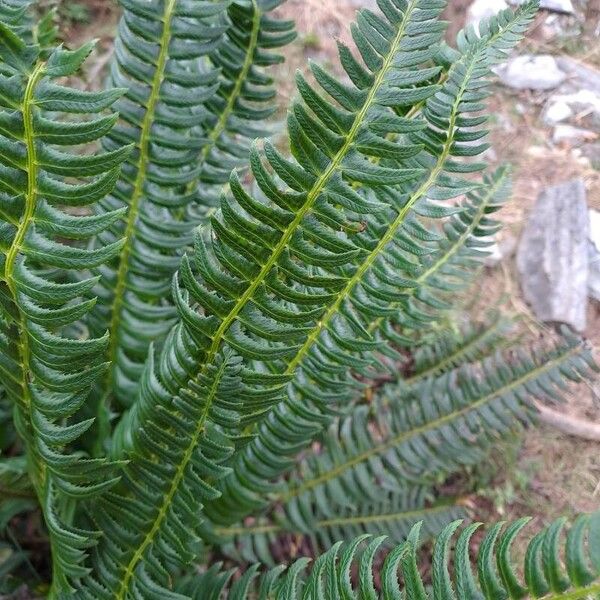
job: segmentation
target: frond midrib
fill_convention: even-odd
[[[348,469],[390,449],[416,436],[437,428],[479,408],[494,398],[516,389],[527,382],[553,369],[567,359],[579,352],[580,346],[575,346],[563,352],[557,357],[534,370],[528,372],[508,384],[497,389],[485,395],[469,405],[438,418],[412,430],[404,432],[353,457],[349,460],[329,470],[324,474],[309,480],[301,485],[282,494],[276,499],[285,503],[309,490],[336,478]]]
[[[115,596],[115,600],[125,600],[131,578],[133,577],[137,563],[141,560],[148,546],[152,543],[155,536],[158,532],[167,514],[169,507],[184,476],[186,468],[194,451],[195,445],[190,444],[186,449],[183,460],[180,463],[174,475],[173,480],[151,528],[134,554],[125,569],[125,575]],[[216,395],[220,381],[227,368],[227,362],[224,360],[216,374],[207,399],[205,408],[198,422],[194,438],[197,439],[204,427],[213,400]]]
[[[15,263],[22,250],[25,237],[33,220],[37,202],[37,182],[38,170],[37,153],[34,129],[34,94],[37,85],[45,73],[45,66],[44,62],[38,62],[33,69],[29,77],[23,98],[22,112],[27,159],[27,188],[25,199],[24,211],[11,246],[6,254],[5,269],[5,280],[16,306],[18,307],[18,294],[14,276]],[[27,330],[27,323],[25,315],[19,309],[18,338],[17,344],[19,356],[20,373],[19,382],[22,392],[21,399],[25,409],[27,418],[31,420],[31,395],[29,389],[30,358],[29,341]],[[45,462],[37,460],[33,455],[31,466],[33,470],[32,477],[38,496],[42,498],[45,485],[46,473]],[[30,420],[27,425],[31,427]],[[34,449],[28,444],[30,450]]]
[[[436,362],[422,371],[418,372],[402,381],[403,385],[412,386],[417,383],[426,379],[431,375],[438,373],[443,372],[448,368],[464,357],[468,355],[469,351],[483,341],[490,337],[493,337],[500,327],[500,319],[489,328],[483,330],[477,335],[471,339],[468,343],[461,346],[455,351],[444,356],[443,359]]]
[[[366,515],[361,515],[346,517],[341,517],[317,520],[314,524],[313,528],[315,531],[322,528],[371,523],[393,521],[403,519],[419,521],[424,520],[429,516],[437,514],[448,510],[450,503],[446,503],[430,507],[390,513],[385,512],[380,514]],[[290,529],[282,525],[273,524],[269,525],[243,526],[215,528],[215,532],[218,536],[223,537],[248,536],[273,533],[273,534],[286,532]]]
[[[411,0],[404,15],[403,21],[391,45],[382,67],[379,71],[363,105],[356,117],[343,145],[307,194],[306,202],[299,210],[291,223],[286,227],[280,240],[275,247],[271,255],[256,278],[236,303],[217,330],[207,354],[207,363],[211,362],[219,348],[223,337],[247,303],[275,265],[291,239],[295,231],[306,215],[311,209],[330,179],[340,166],[353,144],[364,119],[374,102],[376,95],[384,81],[385,76],[393,64],[393,60],[404,34],[406,26],[418,0]]]
[[[411,15],[419,0],[411,0],[388,54],[371,88],[363,106],[358,113],[342,147],[335,156],[329,166],[317,180],[309,192],[305,203],[285,230],[280,241],[275,247],[269,259],[255,279],[221,323],[205,356],[201,370],[197,377],[202,377],[213,362],[223,340],[225,334],[254,293],[263,282],[287,246],[295,231],[305,216],[310,210],[329,180],[340,166],[350,149],[368,111],[374,103],[375,97],[393,63],[394,57],[398,49]],[[214,393],[212,398],[207,398],[202,415],[198,421],[196,429],[184,453],[182,461],[176,466],[174,479],[158,509],[157,516],[151,528],[126,568],[127,583],[133,574],[136,565],[143,556],[145,549],[151,544],[165,517],[170,504],[204,428],[214,397]],[[128,587],[121,582],[116,600],[123,600]],[[215,376],[214,386],[218,385],[218,376]]]
[[[152,82],[150,94],[141,128],[139,146],[139,157],[137,163],[137,171],[128,211],[124,236],[125,242],[119,258],[119,265],[116,276],[109,329],[110,337],[108,356],[110,361],[113,366],[117,364],[117,356],[119,348],[119,331],[129,268],[129,262],[134,242],[136,227],[142,200],[147,171],[150,160],[150,136],[165,70],[167,64],[171,31],[171,23],[177,0],[167,0],[163,17],[163,29],[160,41],[160,49]],[[112,379],[111,368],[108,372],[108,377]]]
[[[318,322],[299,351],[289,364],[286,373],[291,375],[317,340],[320,334],[339,310],[342,303],[349,295],[393,238],[399,227],[403,224],[406,217],[416,202],[424,196],[440,174],[450,153],[451,147],[454,142],[455,126],[459,105],[469,80],[469,75],[474,67],[475,59],[470,64],[454,103],[448,131],[451,132],[444,144],[443,150],[429,176],[425,182],[414,192],[400,211],[375,248],[368,256],[338,295],[335,302]]]

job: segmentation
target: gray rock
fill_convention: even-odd
[[[578,331],[584,331],[586,324],[587,290],[589,269],[588,248],[589,221],[585,185],[581,179],[575,179],[546,189],[542,191],[526,224],[517,252],[517,264],[524,296],[535,314],[541,321],[566,323]]]
[[[590,208],[589,213],[590,228],[589,233],[589,269],[588,288],[590,297],[600,302],[600,212]]]
[[[593,124],[600,122],[600,94],[590,89],[582,89],[574,93],[553,95],[548,101],[544,110],[543,119],[548,124],[553,125],[566,120],[578,114],[590,118]]]
[[[549,55],[522,55],[509,60],[507,64],[497,69],[497,73],[502,81],[505,85],[516,89],[547,90],[553,89],[560,85],[566,78],[565,74],[558,66],[554,58]]]
[[[551,11],[570,14],[574,14],[574,8],[571,0],[541,0],[540,4],[540,8]]]
[[[470,6],[467,11],[466,18],[466,24],[478,24],[482,19],[487,19],[495,15],[502,10],[508,8],[508,5],[505,0],[475,0]]]
[[[561,71],[565,74],[566,78],[556,93],[549,98],[543,112],[543,119],[547,124],[552,125],[563,122],[578,116],[578,124],[582,121],[586,127],[593,127],[600,126],[600,71],[592,66],[577,61],[569,57],[556,57],[556,63]]]
[[[587,141],[593,141],[598,137],[594,132],[590,130],[569,125],[564,125],[560,124],[555,127],[552,137],[553,144],[565,144],[572,147],[575,146],[579,146],[583,144]]]
[[[558,66],[567,76],[567,81],[563,88],[571,92],[575,92],[581,89],[586,89],[600,94],[600,70],[567,56],[556,56],[556,62]]]

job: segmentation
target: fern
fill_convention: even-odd
[[[226,33],[225,42],[210,55],[211,61],[220,70],[222,78],[219,93],[209,99],[205,106],[211,115],[204,129],[209,142],[203,146],[200,158],[201,173],[198,178],[201,206],[217,207],[221,186],[227,183],[232,170],[245,164],[250,151],[250,142],[256,138],[270,134],[263,122],[275,113],[273,81],[264,68],[283,62],[283,57],[271,51],[292,42],[296,36],[293,22],[276,19],[270,13],[282,4],[282,0],[242,0],[231,4],[228,11],[231,24]]]
[[[248,156],[246,138],[264,133],[257,125],[275,110],[268,104],[274,94],[263,68],[279,62],[281,57],[266,50],[284,45],[294,38],[292,24],[273,19],[266,13],[281,3],[262,0],[194,3],[171,0],[153,4],[134,0],[124,3],[111,71],[111,84],[129,89],[116,108],[120,112],[122,123],[114,129],[109,147],[127,141],[137,146],[114,193],[101,203],[105,210],[128,206],[127,218],[97,240],[101,245],[123,236],[126,244],[118,259],[102,272],[101,288],[95,290],[101,299],[92,322],[94,331],[110,330],[111,381],[101,392],[112,392],[123,406],[131,405],[150,343],[161,342],[177,316],[170,300],[171,278],[186,247],[192,244],[194,228],[204,219],[207,208],[215,205],[214,197],[233,169]]]
[[[392,380],[400,386],[411,388],[429,377],[442,374],[450,369],[458,367],[466,363],[476,362],[491,355],[499,349],[514,343],[514,337],[510,334],[514,332],[516,325],[515,321],[496,310],[487,315],[484,321],[480,323],[468,323],[451,330],[443,331],[425,344],[418,347],[411,357],[410,373],[406,376],[398,372],[392,376]]]
[[[482,525],[476,523],[460,529],[461,521],[456,521],[447,526],[437,539],[431,556],[432,564],[431,585],[426,585],[419,571],[417,562],[420,526],[416,525],[410,533],[406,542],[388,553],[381,567],[375,566],[386,536],[371,539],[359,538],[350,544],[338,543],[329,551],[316,559],[311,570],[307,575],[308,559],[300,559],[286,570],[277,569],[259,577],[256,569],[249,569],[243,577],[230,584],[232,571],[219,574],[215,568],[181,585],[186,596],[200,600],[219,597],[222,592],[229,589],[227,598],[242,600],[249,598],[292,600],[307,598],[316,600],[334,598],[372,598],[399,599],[408,597],[420,600],[471,598],[494,600],[502,598],[543,598],[547,600],[595,598],[600,591],[600,557],[598,543],[600,539],[600,513],[580,516],[570,527],[564,540],[565,519],[559,519],[532,537],[522,564],[524,579],[520,579],[511,553],[514,540],[528,523],[526,518],[509,524],[499,523],[489,528],[476,553],[474,574],[470,552],[472,537]],[[358,583],[353,583],[353,566],[359,571]],[[381,591],[376,587],[374,573],[381,582]],[[452,539],[459,530],[454,548],[451,552]],[[564,551],[565,565],[560,560]]]
[[[193,228],[195,222],[187,220],[177,225],[178,219],[170,212],[184,211],[193,199],[183,191],[196,177],[194,159],[203,141],[199,125],[201,104],[218,89],[217,70],[190,66],[218,43],[225,27],[217,23],[225,8],[223,3],[200,3],[194,8],[193,4],[171,0],[159,3],[149,3],[133,0],[124,3],[124,13],[120,21],[111,70],[111,84],[128,90],[117,106],[122,121],[114,130],[107,147],[126,142],[135,144],[136,148],[113,194],[102,201],[103,212],[126,207],[127,217],[98,239],[99,246],[124,238],[126,246],[111,266],[101,271],[101,288],[95,290],[100,299],[90,326],[95,331],[109,330],[112,336],[108,356],[111,363],[111,381],[113,393],[124,402],[132,395],[136,379],[137,362],[144,358],[149,342],[170,327],[173,316],[169,306],[163,306],[160,300],[166,296],[172,272],[177,268],[179,251]],[[146,319],[144,339],[140,335],[140,326]],[[129,331],[121,326],[130,322]]]
[[[440,477],[457,471],[460,467],[481,462],[497,439],[504,439],[532,420],[535,412],[528,397],[557,399],[561,386],[559,373],[575,381],[589,376],[596,368],[589,349],[581,348],[575,338],[567,339],[560,346],[531,357],[524,353],[488,358],[478,366],[464,365],[437,378],[424,378],[407,390],[405,385],[389,384],[380,391],[373,409],[362,405],[352,415],[331,427],[320,452],[307,458],[290,476],[287,484],[280,483],[275,489],[264,488],[263,503],[280,506],[273,518],[277,524],[302,533],[319,531],[318,521],[335,519],[341,511],[348,511],[356,517],[381,499],[382,489],[407,495],[415,486],[431,485]],[[227,523],[236,513],[235,507],[219,505],[223,513],[210,513],[212,521]],[[259,543],[251,528],[245,528],[254,545]],[[214,532],[204,536],[214,541]]]
[[[437,296],[455,290],[467,267],[472,266],[473,256],[482,256],[478,248],[487,235],[495,230],[496,224],[484,215],[495,211],[506,196],[506,174],[500,171],[494,180],[490,179],[485,193],[469,192],[460,215],[447,226],[448,238],[437,242],[438,248],[420,270],[405,258],[408,253],[425,254],[417,237],[422,230],[418,222],[411,221],[402,229],[404,215],[402,211],[383,235],[384,244],[378,243],[357,272],[366,271],[372,261],[376,263],[372,271],[364,275],[365,282],[353,278],[335,299],[327,313],[322,317],[290,363],[288,370],[297,369],[289,395],[271,413],[260,427],[256,438],[241,453],[233,473],[222,485],[223,493],[215,510],[225,511],[232,517],[244,510],[250,512],[263,502],[264,482],[256,487],[257,495],[247,488],[257,485],[253,477],[249,476],[244,465],[262,461],[261,475],[271,479],[283,472],[293,463],[289,460],[322,429],[332,409],[330,397],[339,406],[350,403],[360,394],[362,385],[354,376],[356,371],[370,378],[368,357],[364,351],[382,348],[384,343],[406,344],[407,337],[399,334],[394,322],[398,314],[403,316],[404,323],[416,327],[421,323],[431,324],[431,309],[426,314],[422,307],[425,302],[439,311],[447,306],[444,302],[433,302],[434,293],[429,291],[428,286],[438,287]],[[485,61],[488,51],[487,44],[477,41],[478,56]],[[428,185],[421,184],[410,198],[429,191]],[[454,187],[453,195],[472,185],[464,182],[462,187]],[[453,139],[447,139],[446,148],[458,145]],[[421,209],[426,216],[435,216],[427,209]],[[423,197],[423,206],[432,204]],[[439,164],[444,164],[447,158],[439,158]],[[480,222],[487,219],[489,229]],[[405,253],[409,240],[413,245]],[[397,274],[404,266],[406,274]],[[524,16],[514,18],[530,18],[525,10]],[[424,300],[420,304],[414,296]],[[447,214],[440,206],[441,215]],[[376,331],[381,337],[372,337]]]
[[[1,127],[0,208],[1,245],[0,250],[2,320],[0,370],[4,389],[15,406],[15,426],[26,445],[29,471],[49,529],[53,552],[55,585],[65,587],[67,576],[83,575],[84,550],[93,543],[93,535],[71,527],[66,516],[73,501],[92,495],[116,482],[111,465],[103,459],[91,460],[63,450],[88,430],[92,422],[76,416],[93,384],[107,368],[102,355],[108,343],[108,336],[82,338],[74,327],[95,303],[84,297],[97,280],[87,277],[71,283],[60,273],[82,273],[116,256],[122,247],[120,241],[92,251],[84,246],[87,239],[112,225],[123,213],[118,210],[98,216],[77,216],[60,208],[93,206],[115,183],[121,163],[130,150],[126,146],[95,155],[72,154],[59,148],[92,142],[105,134],[116,121],[110,116],[76,122],[74,115],[94,115],[111,105],[123,93],[118,89],[90,94],[58,85],[53,80],[74,73],[92,49],[91,43],[73,52],[58,47],[44,59],[39,45],[27,45],[8,27],[0,24],[0,52],[5,72],[0,78]],[[71,117],[70,123],[45,114],[49,111],[60,111]],[[64,177],[78,178],[77,183],[64,183]]]
[[[432,598],[501,598],[563,593],[573,599],[597,592],[597,517],[580,517],[567,539],[567,577],[559,572],[559,523],[534,539],[526,561],[525,584],[518,583],[508,561],[510,542],[523,523],[493,528],[479,550],[479,582],[470,573],[467,546],[475,526],[466,527],[455,549],[456,591],[448,572],[449,541],[466,513],[460,498],[443,497],[437,485],[443,478],[482,459],[497,440],[529,427],[536,417],[531,397],[556,403],[573,384],[593,377],[597,369],[588,346],[566,330],[554,344],[517,347],[517,323],[494,310],[484,323],[454,325],[457,295],[470,284],[499,225],[495,215],[510,194],[508,168],[489,173],[478,157],[487,147],[485,105],[493,67],[516,46],[536,12],[531,2],[460,32],[454,49],[444,43],[441,0],[378,0],[379,13],[361,9],[351,29],[355,47],[338,46],[343,79],[311,63],[311,77],[296,76],[298,94],[287,114],[287,157],[269,141],[257,142],[277,104],[268,68],[282,60],[275,50],[294,39],[293,24],[275,17],[280,0],[124,0],[107,90],[95,93],[78,91],[52,80],[74,75],[93,47],[52,49],[52,19],[32,20],[28,1],[0,0],[0,445],[0,526],[39,503],[52,550],[51,599],[182,600],[189,598],[289,598],[400,597],[400,580],[408,597],[430,598],[414,564],[420,529],[425,539],[435,538]],[[297,538],[314,553],[325,551],[308,574],[306,560],[262,574],[256,565],[235,581],[215,563],[210,548],[237,560],[275,564],[274,544]],[[17,549],[3,569],[19,570],[25,555]],[[197,561],[207,562],[204,574],[196,575]],[[391,553],[374,562],[384,544]]]
[[[272,549],[285,535],[292,535],[294,540],[301,536],[307,536],[312,552],[327,551],[341,539],[347,540],[364,535],[386,535],[390,544],[402,542],[407,538],[411,528],[416,522],[421,522],[423,535],[429,538],[438,534],[446,524],[465,515],[465,509],[444,501],[430,506],[428,502],[431,491],[422,486],[413,486],[398,492],[380,492],[378,499],[362,499],[354,505],[346,503],[342,506],[331,507],[320,503],[321,508],[315,509],[299,504],[288,504],[283,511],[275,513],[270,519],[264,519],[255,524],[220,528],[214,530],[211,542],[219,545],[222,552],[241,562],[261,562],[273,567]]]

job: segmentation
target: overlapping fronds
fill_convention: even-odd
[[[252,141],[257,138],[267,136],[269,132],[264,123],[277,110],[273,102],[276,96],[272,79],[265,68],[283,62],[283,57],[273,51],[295,40],[294,22],[276,19],[269,13],[282,4],[284,0],[237,0],[230,5],[228,12],[230,23],[223,44],[210,55],[211,61],[221,72],[219,92],[206,102],[206,108],[209,112],[204,125],[208,141],[201,150],[198,192],[201,207],[217,207],[222,185],[227,183],[232,170],[247,163]]]
[[[470,144],[485,135],[482,99],[487,96],[488,75],[495,60],[497,47],[505,48],[507,39],[513,44],[519,39],[513,34],[514,22],[521,28],[530,23],[536,5],[528,4],[515,13],[507,26],[492,37],[477,40],[451,69],[445,82],[425,103],[421,128],[410,133],[411,142],[421,142],[423,150],[406,160],[412,166],[424,169],[415,183],[375,186],[380,200],[387,198],[390,203],[384,219],[375,215],[353,240],[360,251],[335,285],[323,286],[329,293],[326,310],[300,334],[297,348],[269,347],[269,351],[289,352],[289,358],[284,357],[284,373],[294,376],[287,395],[260,425],[257,437],[241,450],[233,464],[233,473],[221,484],[222,496],[210,506],[208,514],[216,520],[240,518],[263,505],[269,482],[293,464],[293,458],[328,423],[330,410],[351,404],[372,374],[378,351],[390,353],[393,344],[405,343],[407,338],[392,325],[396,320],[413,327],[432,322],[431,309],[443,310],[449,306],[438,297],[456,288],[491,233],[495,232],[497,224],[489,215],[497,210],[507,196],[507,176],[504,168],[484,179],[485,185],[480,190],[476,182],[464,178],[464,173],[481,169],[481,163],[465,162],[464,157],[476,156],[488,147],[484,143]],[[446,225],[446,237],[442,238],[424,225],[422,220],[454,215]],[[466,194],[466,201],[458,208],[450,208],[438,202]],[[261,356],[257,343],[250,339],[254,346],[254,358]]]
[[[102,271],[101,303],[96,311],[94,328],[110,328],[112,376],[108,386],[124,407],[132,403],[150,342],[162,341],[177,315],[170,296],[171,279],[185,249],[192,244],[192,231],[206,216],[207,208],[215,206],[222,183],[226,182],[230,171],[248,158],[248,139],[264,133],[261,123],[274,112],[272,82],[264,69],[282,60],[272,50],[294,39],[293,23],[273,19],[268,13],[282,1],[248,0],[191,3],[171,0],[153,4],[132,0],[125,2],[111,71],[113,84],[127,86],[129,92],[117,107],[124,123],[113,132],[113,139],[133,141],[137,148],[113,196],[104,202],[106,209],[128,205],[127,219],[98,241],[103,244],[111,237],[125,236],[126,245],[117,262]]]
[[[352,542],[338,544],[315,560],[309,572],[310,559],[300,559],[286,570],[278,568],[261,575],[257,567],[251,568],[239,579],[233,580],[234,571],[219,571],[218,565],[199,576],[191,577],[180,586],[183,597],[198,600],[221,597],[231,600],[243,600],[252,598],[286,600],[320,600],[362,598],[389,600],[470,600],[476,598],[484,600],[531,598],[548,600],[596,598],[600,593],[600,513],[579,516],[566,531],[566,519],[557,520],[531,537],[524,560],[515,561],[514,542],[529,522],[527,518],[506,524],[501,522],[489,528],[480,544],[474,549],[473,536],[482,527],[479,523],[463,526],[460,520],[447,526],[437,539],[431,555],[431,581],[425,580],[419,570],[420,525],[415,525],[407,541],[386,553],[381,550],[386,538],[359,538]]]
[[[493,310],[480,322],[467,322],[442,330],[439,334],[427,339],[427,342],[416,347],[410,357],[409,364],[402,363],[403,369],[389,375],[391,379],[400,386],[408,388],[418,384],[429,377],[442,374],[463,364],[477,362],[501,349],[515,344],[517,324],[515,319],[503,314],[501,310]],[[399,396],[399,389],[394,389],[394,396]]]
[[[452,555],[450,543],[464,515],[460,498],[441,498],[436,484],[456,469],[480,460],[493,444],[535,419],[535,401],[559,402],[569,385],[597,372],[589,347],[566,331],[554,345],[514,350],[511,322],[494,313],[480,326],[447,327],[456,294],[470,281],[499,226],[495,215],[511,192],[507,168],[488,174],[478,157],[487,149],[485,106],[492,68],[517,44],[538,8],[533,0],[459,33],[456,50],[443,45],[442,0],[376,0],[380,11],[360,10],[351,29],[356,48],[339,45],[342,79],[311,63],[311,77],[296,76],[298,95],[287,113],[288,159],[270,141],[252,143],[273,111],[274,87],[266,69],[281,60],[274,50],[294,39],[293,24],[273,17],[282,0],[125,0],[108,83],[123,87],[90,94],[57,83],[76,73],[93,46],[73,50],[47,48],[53,36],[52,20],[30,21],[27,0],[0,0],[0,452],[0,529],[21,510],[39,502],[52,548],[52,600],[181,600],[196,598],[400,598],[431,599],[600,597],[600,516],[580,517],[572,527],[561,552],[561,521],[536,536],[528,548],[522,582],[510,562],[511,543],[526,521],[492,527],[477,551],[477,578],[472,573],[469,544],[477,525],[462,530]],[[240,560],[272,564],[287,540],[321,555],[309,573],[306,560],[260,575],[257,565],[238,578],[214,565],[197,578],[194,562],[211,545]],[[433,553],[431,592],[416,569],[416,549],[421,535],[438,537]]]
[[[415,341],[413,332],[422,335],[424,331],[430,330],[440,319],[446,316],[458,294],[472,282],[488,253],[487,249],[493,244],[495,235],[501,226],[493,214],[501,209],[510,196],[511,187],[507,169],[501,168],[489,175],[483,175],[483,188],[468,193],[459,210],[444,222],[444,233],[442,239],[436,243],[433,250],[423,256],[418,273],[414,278],[414,269],[400,274],[408,280],[415,278],[414,284],[395,306],[397,310],[393,316],[386,320],[380,318],[371,328],[380,327],[388,340],[402,346],[413,346]],[[406,335],[404,341],[399,331]]]
[[[273,549],[289,536],[297,543],[304,535],[310,542],[310,552],[315,553],[324,552],[341,540],[348,540],[364,535],[387,535],[389,544],[397,544],[406,540],[413,525],[418,522],[422,523],[424,537],[428,539],[437,535],[448,523],[465,516],[464,509],[446,502],[438,505],[428,505],[428,489],[421,486],[410,486],[398,492],[380,492],[377,501],[369,498],[341,507],[337,505],[326,505],[312,506],[297,504],[285,506],[285,511],[276,511],[272,515],[253,524],[236,527],[218,528],[212,532],[214,544],[220,545],[220,550],[225,554],[243,562],[259,562],[273,567]]]
[[[563,341],[550,350],[516,350],[488,358],[478,365],[464,365],[441,376],[424,379],[407,389],[404,385],[390,384],[382,389],[373,410],[367,406],[361,407],[332,427],[325,438],[323,451],[307,458],[299,470],[291,475],[286,489],[271,499],[281,503],[286,513],[308,512],[311,506],[336,508],[367,499],[376,500],[382,489],[401,490],[414,483],[421,484],[481,460],[494,442],[518,431],[522,424],[529,423],[536,413],[530,400],[546,398],[553,402],[560,400],[567,380],[576,381],[591,377],[597,370],[590,349],[568,333]]]
[[[88,459],[62,450],[84,434],[92,422],[76,417],[95,381],[105,372],[104,353],[108,343],[108,336],[88,337],[74,327],[95,303],[86,297],[97,279],[86,277],[70,280],[65,274],[78,275],[115,257],[122,247],[119,241],[97,249],[88,248],[88,240],[122,217],[122,209],[95,216],[85,215],[86,208],[94,205],[112,188],[129,149],[125,147],[94,154],[77,154],[61,149],[95,142],[110,130],[116,119],[111,116],[97,116],[123,93],[119,90],[88,93],[58,85],[52,80],[73,74],[91,51],[92,43],[72,52],[59,47],[45,59],[38,45],[25,45],[10,28],[0,23],[0,57],[4,66],[0,81],[0,300],[2,311],[0,338],[0,368],[4,390],[15,406],[15,425],[26,447],[30,473],[51,535],[56,589],[66,586],[66,576],[81,576],[84,549],[93,543],[93,536],[68,526],[63,519],[61,502],[89,496],[115,483],[110,465],[101,459]]]
[[[126,216],[97,238],[96,245],[100,248],[123,237],[125,245],[117,258],[98,272],[102,277],[96,290],[99,301],[89,322],[93,331],[110,331],[111,339],[108,356],[112,366],[108,384],[114,395],[125,405],[131,404],[140,370],[150,342],[164,334],[172,324],[175,315],[171,304],[162,300],[168,298],[171,278],[178,265],[183,248],[192,243],[192,231],[197,222],[191,216],[189,208],[196,198],[194,183],[198,175],[197,156],[206,143],[202,123],[205,114],[203,103],[219,89],[218,71],[207,62],[206,56],[219,45],[226,27],[225,12],[228,2],[177,0],[127,0],[122,2],[124,11],[119,25],[110,75],[111,84],[128,90],[115,106],[120,115],[120,123],[114,128],[105,144],[108,149],[123,143],[134,143],[135,148],[112,194],[101,202],[101,213],[127,208]]]
[[[238,543],[245,559],[265,562],[264,553],[271,535],[279,529],[319,535],[319,521],[335,522],[338,515],[362,515],[380,501],[382,493],[406,494],[427,480],[431,483],[463,466],[479,462],[495,442],[515,432],[533,416],[530,397],[557,400],[564,385],[560,377],[577,381],[597,370],[589,349],[572,337],[551,351],[529,355],[524,352],[487,359],[478,367],[468,365],[437,378],[415,380],[412,388],[396,383],[387,385],[375,400],[375,409],[365,406],[355,409],[352,415],[331,427],[318,453],[309,455],[290,476],[287,485],[281,484],[277,492],[262,497],[276,507],[274,521],[280,527],[239,527]],[[214,532],[208,530],[205,539],[213,539]]]
[[[277,176],[270,175],[257,149],[251,153],[252,171],[265,197],[250,197],[234,174],[230,180],[231,193],[223,197],[220,210],[211,218],[211,227],[199,235],[195,260],[184,260],[173,289],[182,324],[172,330],[159,357],[147,363],[137,404],[121,421],[115,440],[136,449],[124,471],[123,504],[145,519],[139,528],[123,532],[120,501],[109,495],[114,526],[105,526],[111,533],[106,545],[124,546],[116,566],[99,565],[96,571],[114,578],[103,583],[112,595],[138,597],[150,593],[147,587],[140,591],[149,568],[154,582],[166,579],[154,565],[166,550],[185,559],[189,553],[173,541],[190,537],[189,498],[194,498],[194,508],[217,494],[207,481],[220,479],[228,471],[218,464],[226,460],[234,448],[212,424],[218,424],[225,432],[236,427],[240,408],[246,420],[267,409],[279,396],[290,375],[277,362],[294,354],[297,347],[335,296],[334,291],[351,280],[354,261],[362,252],[348,234],[339,231],[339,223],[388,206],[375,205],[351,189],[354,181],[373,186],[398,185],[423,175],[423,168],[389,169],[371,164],[366,157],[392,151],[411,158],[421,149],[404,138],[390,147],[379,132],[413,130],[416,124],[390,112],[389,105],[405,105],[437,92],[438,86],[424,85],[438,70],[412,68],[429,59],[443,28],[434,21],[443,5],[436,0],[414,0],[406,5],[400,1],[387,3],[387,20],[366,12],[354,32],[366,65],[360,87],[346,88],[317,66],[312,68],[323,89],[346,104],[342,109],[327,101],[300,78],[298,84],[307,105],[298,103],[289,118],[290,142],[297,161],[285,160],[271,144],[265,143],[265,156]],[[272,373],[252,361],[272,361],[276,369]],[[135,481],[157,480],[152,489],[140,488]],[[308,113],[310,106],[324,119],[320,122]],[[319,135],[327,135],[328,146],[321,144]],[[106,550],[98,559],[109,560]]]

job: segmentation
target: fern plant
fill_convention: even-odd
[[[68,85],[94,45],[72,50],[52,46],[51,18],[37,24],[28,1],[0,1],[0,345],[0,529],[20,530],[32,511],[42,515],[51,558],[51,578],[36,591],[53,599],[318,598],[586,598],[600,595],[600,521],[598,515],[577,517],[566,538],[563,562],[560,520],[531,539],[521,581],[511,558],[511,544],[526,522],[492,526],[479,546],[476,578],[470,565],[469,543],[478,526],[469,524],[457,538],[451,559],[451,539],[468,513],[461,499],[442,495],[439,484],[450,475],[485,458],[496,442],[535,424],[535,400],[559,402],[572,383],[591,378],[597,370],[589,345],[565,329],[555,340],[524,340],[518,321],[497,307],[467,322],[457,307],[500,225],[495,215],[510,195],[510,169],[489,170],[478,157],[487,149],[486,106],[493,67],[515,48],[538,9],[533,1],[460,32],[453,46],[443,42],[442,0],[378,0],[379,11],[359,10],[351,30],[355,48],[339,44],[341,75],[311,63],[310,76],[296,75],[298,95],[287,112],[287,144],[254,140],[272,131],[267,120],[277,108],[270,67],[283,59],[275,50],[294,40],[293,24],[276,17],[281,0],[124,0],[105,91],[87,92]],[[316,558],[310,570],[307,557],[281,568],[276,548],[290,538],[303,540]],[[1,566],[3,592],[16,585],[29,557],[15,545]],[[421,576],[416,559],[420,540],[435,539],[431,578]],[[223,560],[241,562],[242,575],[223,565]]]

